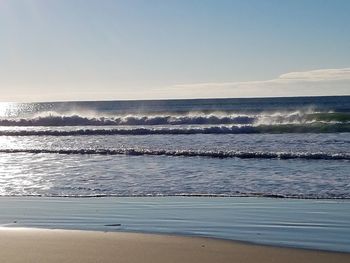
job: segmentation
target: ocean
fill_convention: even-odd
[[[261,98],[243,99],[207,99],[183,100],[67,102],[43,103],[4,103],[0,105],[0,194],[4,196],[94,197],[107,196],[258,196],[306,198],[350,198],[350,96],[331,97]]]
[[[246,241],[263,244],[350,252],[350,209],[350,96],[330,97],[265,98],[127,101],[66,102],[42,103],[0,103],[0,227],[35,227],[111,231],[144,232],[203,236]]]

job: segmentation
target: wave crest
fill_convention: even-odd
[[[258,159],[296,159],[319,160],[350,160],[350,154],[346,153],[334,153],[312,152],[255,152],[233,151],[213,151],[179,150],[155,150],[149,149],[127,148],[123,148],[119,149],[59,149],[55,150],[47,149],[0,149],[0,153],[29,153],[38,154],[42,153],[51,154],[60,154],[91,155],[125,155],[138,156],[142,155],[157,156],[169,156],[192,157],[226,158]]]
[[[343,124],[343,123],[328,124],[320,123],[312,123],[310,124],[293,124],[271,125],[260,125],[256,126],[252,125],[216,126],[202,127],[163,127],[159,128],[147,127],[143,127],[100,129],[87,129],[65,130],[51,130],[53,129],[45,130],[0,130],[0,136],[75,136],[98,135],[180,135],[203,134],[251,134],[268,133],[272,134],[285,133],[323,133],[346,132],[350,132],[350,123]]]
[[[199,113],[189,113],[181,115],[173,115],[169,114],[159,115],[135,115],[113,116],[103,117],[89,116],[83,116],[78,114],[68,115],[61,115],[54,113],[50,113],[30,118],[6,118],[0,119],[0,126],[114,126],[155,125],[242,125],[255,124],[260,125],[297,124],[301,124],[317,122],[330,123],[350,123],[350,113],[334,113],[330,112],[324,113],[295,111],[297,112],[276,112],[253,114],[241,114],[225,112]]]

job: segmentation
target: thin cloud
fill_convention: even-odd
[[[181,84],[176,85],[157,91],[160,93],[166,94],[171,97],[176,97],[180,98],[189,97],[249,97],[276,96],[283,96],[340,95],[350,95],[350,68],[342,68],[340,69],[324,69],[296,72],[285,73],[274,79],[258,81],[232,82],[215,82],[203,83]]]
[[[350,80],[350,68],[344,68],[342,69],[325,69],[315,70],[300,72],[294,72],[283,74],[277,79],[281,80],[305,81],[329,81],[346,80]]]

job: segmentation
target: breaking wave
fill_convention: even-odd
[[[42,130],[35,130],[31,129],[25,130],[0,130],[0,136],[75,136],[98,135],[179,135],[202,134],[257,134],[268,133],[272,134],[285,133],[321,133],[350,132],[350,123],[335,123],[331,124],[319,123],[311,123],[309,124],[292,124],[270,125],[239,125],[227,126],[183,127],[160,127],[156,128],[152,127],[133,127],[129,128],[91,129],[59,130],[48,129]]]
[[[226,112],[198,113],[189,113],[181,115],[172,114],[152,115],[131,115],[103,117],[89,116],[89,117],[76,114],[66,116],[55,113],[47,113],[29,118],[4,118],[0,119],[0,126],[114,126],[147,125],[228,125],[269,124],[301,124],[317,122],[332,123],[350,123],[350,113],[337,113],[329,112],[325,113],[297,111],[295,112],[276,112],[253,114],[241,114]]]
[[[58,149],[54,150],[50,149],[0,149],[0,153],[25,153],[42,154],[40,153],[49,154],[84,155],[125,155],[138,156],[142,155],[157,156],[169,156],[192,157],[224,158],[260,159],[296,159],[319,160],[350,160],[350,154],[346,153],[334,153],[312,152],[268,152],[222,151],[207,151],[185,150],[155,150],[149,149],[127,148],[122,148],[120,149]]]

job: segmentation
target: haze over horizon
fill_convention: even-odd
[[[1,39],[0,60],[0,101],[26,102],[37,101],[156,99],[305,96],[350,95],[350,26],[350,1],[343,0],[327,1],[310,1],[294,0],[280,2],[276,0],[220,1],[88,1],[0,0],[0,35]]]

